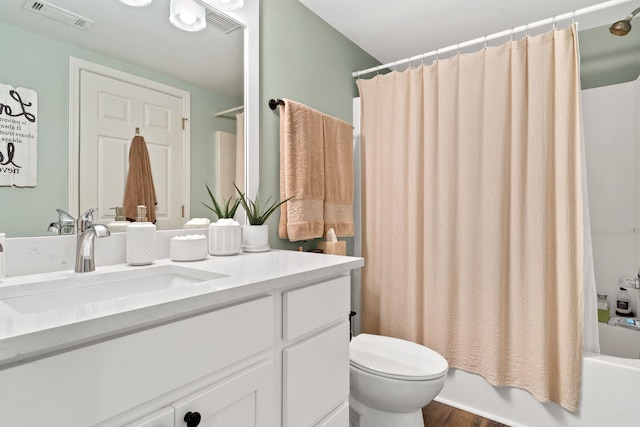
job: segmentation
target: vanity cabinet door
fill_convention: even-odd
[[[175,411],[174,416],[176,427],[274,427],[274,396],[273,392],[274,372],[274,366],[272,361],[259,365],[232,376],[200,391],[172,405]]]
[[[349,391],[349,323],[345,321],[321,333],[287,348],[283,352],[283,427],[300,427],[311,426],[320,422],[338,407],[348,401]]]
[[[345,427],[349,425],[349,406],[347,402],[343,402],[338,409],[331,414],[315,426],[317,427]]]

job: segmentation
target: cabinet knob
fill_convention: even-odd
[[[184,417],[184,421],[186,422],[187,426],[188,427],[196,427],[200,424],[201,418],[201,414],[197,412],[187,412]]]

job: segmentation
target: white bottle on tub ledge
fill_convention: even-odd
[[[626,289],[620,286],[616,299],[616,309],[615,311],[616,315],[623,316],[633,317],[633,313],[631,310],[631,300],[629,295]]]
[[[156,226],[147,220],[147,207],[140,204],[137,208],[137,216],[136,221],[129,224],[126,230],[126,262],[132,265],[147,265],[152,263],[155,257]]]

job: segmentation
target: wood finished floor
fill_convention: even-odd
[[[422,410],[426,427],[509,427],[505,425],[456,408],[451,407],[435,401],[433,401]]]

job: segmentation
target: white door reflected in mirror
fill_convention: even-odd
[[[93,206],[98,206],[98,223],[110,223],[115,217],[114,206],[123,206],[125,185],[127,181],[129,153],[132,139],[138,130],[145,140],[148,149],[157,200],[157,205],[147,207],[155,210],[156,226],[160,229],[171,229],[182,228],[184,223],[183,206],[188,206],[188,193],[184,192],[184,177],[189,175],[189,158],[188,154],[189,138],[188,129],[182,129],[183,113],[189,104],[189,93],[176,89],[174,94],[166,94],[166,86],[132,76],[129,82],[122,80],[127,76],[120,73],[112,78],[106,75],[110,70],[101,66],[99,74],[83,68],[79,72],[80,101],[76,115],[80,127],[79,174],[80,211]]]

